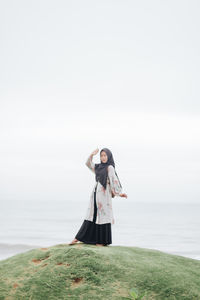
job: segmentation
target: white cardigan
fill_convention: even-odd
[[[93,221],[94,209],[94,194],[95,188],[97,185],[96,193],[97,215],[96,220],[96,224],[102,224],[109,223],[114,224],[114,221],[112,205],[112,191],[115,196],[120,196],[118,195],[122,193],[122,189],[121,187],[118,179],[115,173],[115,169],[112,165],[108,165],[108,173],[107,184],[106,189],[102,186],[100,182],[98,181],[93,188],[90,198],[89,205],[85,216],[85,220]],[[90,155],[87,160],[86,163],[87,167],[95,174],[95,170],[94,169],[95,165],[92,160],[92,156]]]

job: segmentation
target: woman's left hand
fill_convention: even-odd
[[[121,197],[123,197],[127,198],[128,197],[127,194],[123,193],[118,195]]]

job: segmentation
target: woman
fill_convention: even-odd
[[[92,160],[94,155],[98,154],[99,148],[95,149],[88,158],[86,162],[87,167],[95,174],[96,183],[92,191],[89,204],[85,218],[80,228],[73,241],[68,245],[72,245],[80,241],[89,244],[94,244],[100,246],[105,246],[111,244],[112,242],[111,224],[114,224],[114,221],[112,207],[112,197],[117,196],[124,197],[128,198],[126,194],[122,192],[122,187],[116,172],[115,169],[115,165],[112,153],[108,148],[103,148],[100,152],[100,157],[101,163],[95,165]]]

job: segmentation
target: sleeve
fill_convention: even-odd
[[[111,190],[115,196],[120,196],[118,195],[122,193],[122,189],[119,182],[118,177],[116,176],[114,167],[111,165],[109,165],[108,170],[108,175],[110,183]]]
[[[94,156],[90,155],[87,160],[86,163],[85,163],[88,168],[94,173],[95,173],[95,165],[92,160],[93,157]]]

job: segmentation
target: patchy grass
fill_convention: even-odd
[[[78,244],[71,246],[62,244],[47,248],[40,248],[28,251],[26,253],[18,254],[0,262],[0,300],[23,300],[30,299],[35,300],[54,299],[58,300],[67,299],[77,300],[116,299],[130,299],[130,290],[134,288],[138,291],[138,295],[146,294],[143,299],[168,299],[173,300],[177,299],[184,300],[200,299],[200,261],[174,255],[167,254],[159,251],[132,247],[116,246],[98,247],[94,245]]]

